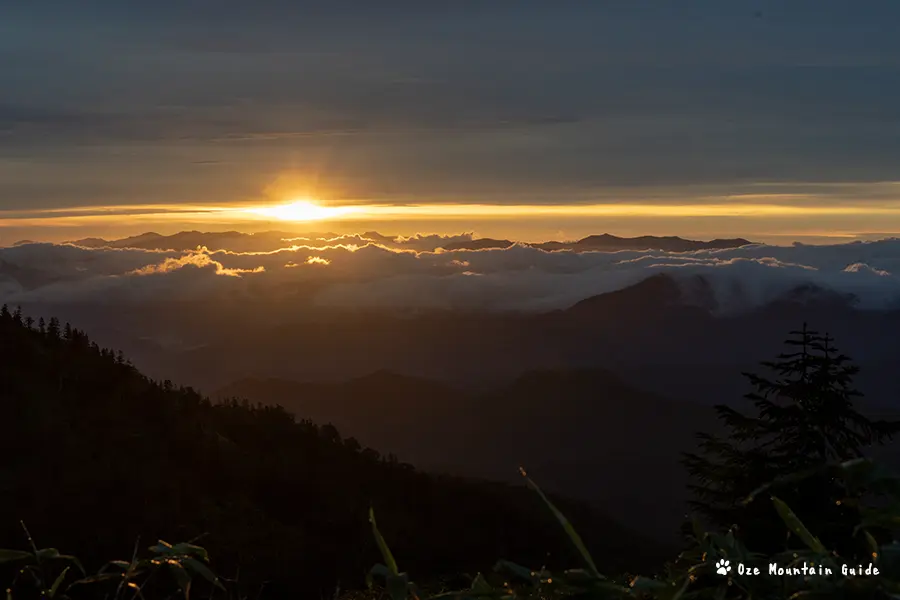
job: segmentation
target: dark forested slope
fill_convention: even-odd
[[[696,431],[717,431],[715,414],[711,407],[685,401],[678,401],[634,388],[604,369],[532,370],[510,383],[485,392],[472,393],[432,381],[381,372],[343,382],[330,383],[248,378],[222,388],[213,396],[247,398],[254,402],[276,403],[295,414],[334,424],[343,432],[425,468],[501,480],[513,478],[517,464],[526,466],[545,488],[587,502],[621,522],[658,539],[676,539],[687,506],[686,477],[679,463],[680,453],[694,449]]]
[[[345,588],[361,585],[366,568],[378,560],[365,515],[372,504],[399,560],[420,576],[462,572],[480,567],[499,556],[512,556],[539,564],[570,559],[567,542],[539,502],[525,488],[425,474],[340,436],[334,428],[299,420],[280,408],[232,402],[215,404],[191,390],[148,380],[122,357],[95,345],[81,332],[52,320],[45,325],[3,310],[0,323],[0,546],[21,547],[24,543],[18,520],[24,520],[39,543],[79,554],[91,569],[103,560],[129,555],[139,537],[143,546],[160,538],[179,542],[202,534],[219,572],[228,577],[240,571],[240,581],[250,589],[262,585],[288,592],[332,590],[339,583]],[[658,557],[652,545],[579,504],[562,504],[599,559],[611,567],[628,567]]]

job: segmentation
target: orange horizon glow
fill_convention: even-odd
[[[151,231],[172,233],[183,230],[219,231],[229,229],[248,233],[315,226],[345,233],[370,228],[391,228],[390,233],[447,233],[478,230],[485,236],[534,241],[603,232],[621,235],[676,235],[700,238],[729,237],[777,240],[793,237],[850,238],[900,230],[900,200],[894,200],[893,194],[855,204],[837,204],[810,194],[754,194],[702,195],[637,202],[575,204],[520,204],[443,202],[409,203],[321,200],[302,194],[288,201],[253,201],[212,204],[158,204],[91,206],[31,210],[25,209],[0,211],[0,234],[4,245],[23,239],[59,240],[92,237],[126,236]],[[278,190],[280,198],[291,198],[289,190]]]
[[[568,205],[522,204],[435,203],[431,204],[361,204],[323,205],[309,199],[262,205],[127,205],[96,207],[91,206],[33,210],[0,210],[0,226],[63,226],[66,222],[76,225],[120,221],[124,216],[131,220],[146,220],[238,223],[242,221],[274,221],[297,222],[350,220],[357,221],[481,218],[580,217],[677,218],[728,217],[752,218],[834,216],[900,216],[900,202],[882,203],[875,205],[821,205],[817,206],[743,202],[729,203],[662,203],[658,204],[640,203],[572,204]]]
[[[325,220],[359,212],[359,207],[353,206],[323,206],[311,199],[302,199],[283,204],[279,204],[257,208],[245,209],[249,213],[284,221],[296,221],[301,222]]]
[[[305,200],[256,208],[229,209],[236,215],[255,215],[277,220],[302,221],[349,218],[360,220],[387,218],[449,218],[532,217],[759,217],[867,215],[900,215],[900,205],[864,206],[804,206],[764,203],[704,204],[584,204],[569,205],[457,204],[444,203],[391,205],[387,204],[351,205],[328,207]]]

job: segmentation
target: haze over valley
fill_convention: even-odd
[[[217,398],[234,397],[283,406],[300,417],[333,424],[362,443],[434,471],[514,481],[522,463],[550,489],[589,502],[623,523],[641,522],[640,531],[670,543],[686,507],[686,480],[679,468],[679,453],[693,447],[694,432],[716,429],[712,404],[739,405],[747,385],[740,375],[777,350],[783,334],[806,320],[834,335],[862,367],[859,382],[868,414],[892,414],[900,388],[895,342],[900,328],[900,241],[892,239],[825,246],[770,246],[743,240],[692,241],[674,237],[628,239],[601,234],[573,242],[511,243],[475,238],[470,234],[397,237],[371,232],[351,236],[317,235],[296,239],[280,233],[256,234],[186,232],[171,236],[151,234],[120,240],[79,240],[64,244],[24,243],[0,250],[0,271],[7,300],[32,314],[52,314],[87,328],[101,343],[124,349],[134,364],[152,377],[187,383]],[[659,473],[653,485],[666,490],[664,502],[633,478],[636,471]],[[632,440],[650,436],[655,443],[636,448]],[[604,474],[598,480],[579,476],[586,471]]]

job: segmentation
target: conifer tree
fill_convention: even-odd
[[[45,321],[43,317],[40,317],[38,322],[38,326],[40,334],[45,335],[46,333],[46,326]]]
[[[23,321],[23,315],[21,306],[17,306],[13,314],[13,318],[16,324],[22,325]]]
[[[10,318],[11,314],[9,310],[8,305],[4,304],[3,304],[1,309],[0,307],[0,318],[4,319],[5,320]]]
[[[810,330],[805,323],[801,331],[793,331],[785,343],[793,350],[779,355],[776,361],[761,363],[773,373],[769,378],[760,375],[745,373],[754,390],[744,397],[753,403],[755,414],[746,414],[723,404],[714,407],[728,432],[726,437],[699,433],[699,452],[684,455],[683,461],[694,482],[689,487],[694,496],[692,507],[716,525],[722,527],[737,526],[738,534],[753,550],[774,552],[785,548],[784,528],[767,497],[744,506],[742,501],[757,488],[778,478],[836,461],[844,461],[862,456],[865,447],[883,443],[900,430],[900,423],[870,420],[855,409],[854,400],[862,395],[853,388],[853,378],[859,370],[832,345],[832,337]],[[842,502],[847,492],[829,477],[824,475],[776,492],[822,538],[847,539],[853,515]]]
[[[59,320],[55,317],[51,317],[47,325],[47,336],[51,339],[60,339],[60,324]]]

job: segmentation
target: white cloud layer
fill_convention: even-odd
[[[445,251],[438,248],[450,240],[471,238],[466,234],[454,237],[418,236],[383,246],[351,236],[293,246],[271,252],[210,251],[204,248],[189,252],[79,247],[74,245],[30,244],[0,249],[0,296],[7,303],[55,302],[136,303],[164,300],[214,300],[221,297],[258,299],[296,297],[298,309],[307,305],[356,308],[394,308],[539,311],[566,308],[585,298],[626,287],[654,274],[666,272],[681,280],[701,274],[710,284],[721,311],[736,311],[762,305],[804,284],[855,295],[860,309],[900,308],[900,239],[835,245],[782,247],[755,245],[734,249],[671,253],[652,251],[588,252],[547,252],[518,244],[506,249]]]

